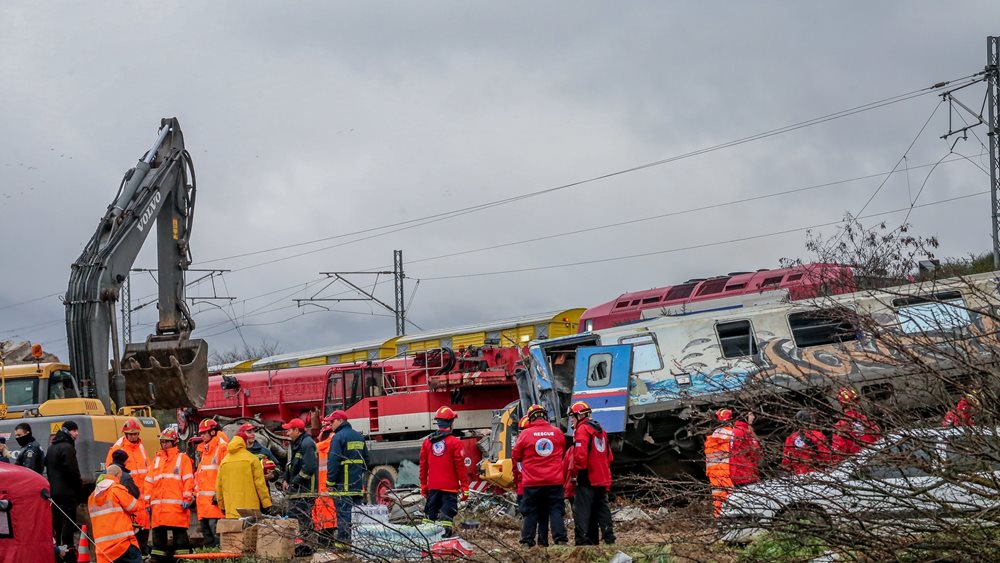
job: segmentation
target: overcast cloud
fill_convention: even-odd
[[[940,101],[934,94],[739,146],[348,244],[381,231],[233,259],[221,258],[367,229],[531,192],[674,156],[975,73],[985,64],[986,36],[1000,34],[1000,2],[899,1],[891,2],[360,2],[209,2],[205,3],[7,2],[0,4],[0,302],[0,338],[29,339],[66,358],[62,294],[73,263],[115,194],[121,176],[151,143],[161,117],[177,115],[194,159],[199,190],[192,246],[197,266],[230,269],[215,289],[239,299],[224,309],[197,304],[199,333],[218,349],[266,338],[286,352],[393,335],[393,320],[366,303],[297,309],[291,299],[313,295],[319,272],[389,267],[393,249],[404,250],[409,290],[418,284],[409,317],[428,329],[601,303],[624,292],[737,270],[775,267],[781,257],[804,257],[802,232],[614,262],[511,274],[434,280],[429,278],[576,262],[725,241],[834,221],[861,208],[883,179],[873,178],[802,193],[435,260],[421,259],[889,171]],[[989,198],[980,196],[913,210],[915,232],[940,237],[944,256],[989,250]],[[966,160],[941,165],[927,181],[918,205],[989,190],[988,176]],[[889,178],[865,214],[908,207],[930,168],[921,168]],[[947,154],[948,111],[942,105],[905,159],[912,166],[933,163]],[[987,168],[983,128],[955,149]],[[144,338],[156,316],[152,306],[135,313],[134,339]],[[962,92],[965,104],[979,109],[986,88],[979,84]],[[155,293],[151,278],[134,278],[135,297]],[[154,242],[150,239],[136,267],[155,267]],[[384,300],[391,301],[391,282],[376,289]]]

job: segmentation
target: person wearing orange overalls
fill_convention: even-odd
[[[706,475],[710,483],[713,500],[713,516],[718,517],[724,503],[733,487],[730,465],[730,457],[734,435],[734,428],[732,424],[733,410],[726,408],[716,410],[715,417],[721,424],[705,439],[704,446],[706,465]]]
[[[150,460],[143,445],[140,434],[140,425],[136,420],[131,418],[123,424],[122,431],[123,435],[111,446],[106,456],[105,467],[110,467],[114,462],[113,456],[115,451],[120,450],[124,451],[127,455],[125,466],[139,491],[139,501],[142,509],[135,513],[136,536],[143,554],[148,554],[149,548],[150,523],[148,511],[148,506],[144,500],[146,488],[146,478]]]
[[[146,478],[146,499],[151,511],[152,541],[151,560],[155,563],[174,563],[174,554],[188,554],[192,553],[188,530],[194,497],[195,484],[192,460],[178,449],[179,437],[178,432],[171,427],[160,433],[160,450],[156,455]],[[172,533],[172,541],[168,541],[168,532]]]
[[[199,460],[195,476],[196,508],[201,530],[204,540],[204,547],[219,547],[219,539],[216,530],[218,519],[226,517],[216,503],[216,487],[219,465],[228,453],[228,437],[220,430],[217,422],[212,419],[205,419],[200,422],[198,431],[202,441],[197,448]]]
[[[88,510],[91,521],[91,531],[94,541],[98,563],[142,563],[142,555],[133,528],[133,518],[140,512],[145,512],[140,501],[131,496],[119,482],[123,471],[116,464],[107,467],[107,472],[97,483],[94,491],[88,499]]]
[[[332,437],[332,419],[328,415],[322,422],[320,440],[317,444],[317,450],[319,463],[318,478],[318,496],[313,506],[312,517],[314,526],[320,538],[320,542],[329,545],[333,543],[337,526],[336,512],[334,500],[327,492],[327,465]]]

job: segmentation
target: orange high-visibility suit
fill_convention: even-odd
[[[125,464],[134,482],[140,493],[139,501],[141,510],[137,511],[134,516],[136,525],[145,529],[150,529],[149,517],[146,510],[148,507],[144,499],[146,492],[146,477],[148,472],[149,460],[142,442],[131,443],[124,434],[111,446],[106,457],[105,468],[113,464],[113,453],[120,449],[129,455]]]
[[[221,462],[228,453],[228,439],[224,433],[220,431],[210,440],[199,444],[200,462],[196,471],[195,478],[196,504],[198,519],[218,519],[225,518],[225,514],[217,506],[212,504],[212,499],[216,494],[216,485],[219,467]]]
[[[188,528],[190,521],[190,509],[183,506],[192,504],[194,497],[194,485],[193,464],[190,458],[175,447],[171,447],[156,454],[152,467],[147,474],[146,500],[151,509],[151,523],[152,527],[163,526]]]
[[[717,517],[721,513],[722,506],[733,487],[730,464],[730,455],[734,434],[733,427],[730,423],[714,429],[716,430],[705,439],[706,473],[712,488],[713,506],[714,506],[713,515]]]
[[[331,432],[325,439],[317,443],[317,450],[319,463],[318,478],[318,488],[319,494],[313,506],[312,517],[315,528],[320,531],[337,528],[337,523],[335,505],[332,497],[327,494],[327,462],[333,433]]]
[[[133,530],[133,517],[139,512],[145,512],[138,500],[134,499],[114,477],[105,476],[96,486],[88,501],[88,509],[91,520],[91,530],[95,543],[98,563],[111,563],[120,557],[132,546],[139,550],[139,545]]]

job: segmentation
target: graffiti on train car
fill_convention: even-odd
[[[633,377],[630,395],[632,404],[647,404],[665,400],[699,397],[738,390],[750,383],[765,382],[776,377],[791,378],[806,383],[819,378],[845,379],[905,365],[930,365],[959,358],[993,358],[1000,348],[1000,325],[994,317],[972,312],[965,326],[949,334],[931,331],[908,333],[900,329],[900,324],[895,316],[877,313],[871,317],[874,325],[880,327],[876,335],[859,329],[856,339],[840,343],[800,348],[789,338],[758,332],[756,341],[759,354],[735,359],[719,358],[719,345],[713,338],[693,338],[681,351],[681,357],[673,360],[670,369]]]

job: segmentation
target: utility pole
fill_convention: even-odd
[[[147,272],[158,285],[158,280],[154,275],[157,269],[133,268],[123,283],[121,291],[121,309],[122,325],[121,330],[123,342],[127,344],[132,342],[132,313],[154,304],[158,304],[158,298],[132,307],[130,284],[131,273]],[[185,286],[187,288],[197,285],[206,280],[211,285],[212,295],[200,296],[187,296],[186,299],[193,305],[197,303],[206,303],[214,305],[213,301],[226,301],[231,302],[237,299],[237,297],[220,295],[215,283],[215,277],[221,277],[231,270],[219,269],[188,269],[187,272],[197,272],[205,274],[192,281],[187,282]]]
[[[990,149],[990,158],[992,233],[994,269],[1000,269],[1000,211],[1000,166],[1000,154],[998,154],[998,145],[1000,133],[1000,126],[997,121],[1000,117],[1000,91],[998,91],[998,72],[1000,60],[1000,37],[992,36],[988,37],[987,62],[985,70],[988,94],[988,119],[987,124]]]
[[[320,302],[334,302],[367,301],[374,302],[395,315],[396,336],[405,336],[406,323],[415,324],[406,320],[406,310],[404,290],[405,275],[403,269],[402,250],[394,250],[394,262],[392,271],[365,271],[319,272],[328,277],[330,281],[308,298],[292,299],[300,308],[305,304],[311,304],[322,307],[316,304]],[[393,306],[374,296],[374,287],[379,284],[378,278],[383,275],[390,275],[394,276],[395,299]],[[338,280],[342,282],[365,297],[337,298],[325,298],[318,296]],[[344,276],[359,276],[361,275],[372,275],[376,276],[374,285],[371,291],[364,289]]]
[[[402,250],[394,250],[395,311],[396,319],[396,332],[397,336],[405,335],[406,331],[405,318],[405,310],[404,279]]]

